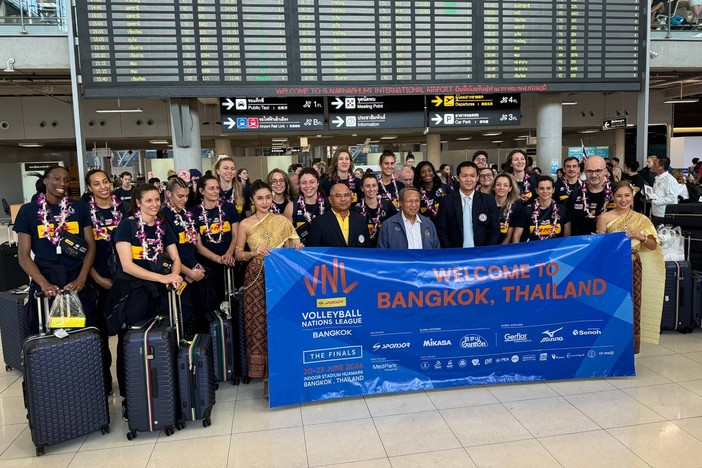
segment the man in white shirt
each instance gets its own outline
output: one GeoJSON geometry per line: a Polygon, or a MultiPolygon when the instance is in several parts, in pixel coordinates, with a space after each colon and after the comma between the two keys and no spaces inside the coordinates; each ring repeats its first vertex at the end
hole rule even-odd
{"type": "Polygon", "coordinates": [[[434,225],[431,220],[419,213],[420,205],[420,193],[418,189],[412,186],[407,186],[400,190],[399,198],[401,211],[383,222],[379,230],[377,248],[415,249],[427,249],[440,248],[439,239],[434,225]]]}
{"type": "Polygon", "coordinates": [[[670,165],[670,159],[663,156],[656,159],[652,166],[652,171],[656,174],[653,186],[653,192],[647,196],[651,200],[652,208],[652,223],[657,226],[664,223],[664,218],[667,204],[677,204],[679,188],[677,180],[667,171],[670,165]]]}

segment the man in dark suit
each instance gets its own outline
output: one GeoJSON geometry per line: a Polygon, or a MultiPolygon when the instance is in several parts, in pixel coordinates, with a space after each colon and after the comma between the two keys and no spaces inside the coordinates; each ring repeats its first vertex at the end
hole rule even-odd
{"type": "Polygon", "coordinates": [[[479,192],[475,190],[478,178],[478,166],[471,161],[465,161],[458,165],[459,190],[443,197],[439,206],[438,215],[437,230],[442,248],[473,247],[477,246],[494,245],[498,243],[500,231],[499,216],[499,210],[493,196],[479,192]]]}
{"type": "Polygon", "coordinates": [[[317,217],[313,220],[310,226],[307,246],[312,247],[370,247],[370,237],[365,217],[358,213],[350,211],[352,196],[351,190],[344,184],[338,183],[331,187],[329,199],[332,209],[317,217]]]}

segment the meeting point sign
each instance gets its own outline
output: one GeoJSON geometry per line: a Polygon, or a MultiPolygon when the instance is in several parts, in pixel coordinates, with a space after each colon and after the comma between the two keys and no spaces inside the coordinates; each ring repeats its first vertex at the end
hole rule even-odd
{"type": "Polygon", "coordinates": [[[622,234],[566,238],[494,247],[424,251],[317,248],[274,250],[265,261],[269,346],[270,406],[353,396],[471,385],[634,375],[632,315],[630,241],[622,234]]]}

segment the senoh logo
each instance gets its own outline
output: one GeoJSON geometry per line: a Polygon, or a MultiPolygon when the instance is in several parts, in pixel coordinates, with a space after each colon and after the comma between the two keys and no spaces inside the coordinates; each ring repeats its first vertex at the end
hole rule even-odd
{"type": "Polygon", "coordinates": [[[464,349],[481,348],[488,347],[488,343],[482,336],[474,334],[466,335],[461,338],[460,343],[460,347],[464,349]]]}
{"type": "Polygon", "coordinates": [[[321,295],[327,294],[328,289],[332,293],[336,293],[341,290],[344,294],[349,294],[358,284],[357,280],[348,285],[346,274],[345,264],[334,258],[331,268],[326,264],[315,266],[311,278],[309,277],[309,273],[306,273],[304,279],[305,285],[311,297],[315,297],[318,291],[318,287],[321,287],[321,295]]]}
{"type": "Polygon", "coordinates": [[[559,328],[554,330],[548,330],[548,329],[543,331],[542,334],[546,336],[541,339],[540,343],[557,342],[561,342],[565,339],[561,336],[556,336],[556,334],[562,330],[563,330],[563,326],[559,328]]]}
{"type": "Polygon", "coordinates": [[[428,339],[423,341],[423,347],[438,347],[451,346],[452,344],[451,340],[446,339],[442,340],[436,340],[432,338],[428,339]]]}
{"type": "Polygon", "coordinates": [[[596,329],[591,329],[583,330],[577,329],[573,330],[572,334],[575,336],[591,336],[600,335],[602,334],[601,330],[598,328],[596,329]]]}
{"type": "Polygon", "coordinates": [[[515,334],[506,333],[504,336],[504,342],[507,343],[526,343],[531,342],[531,341],[526,333],[513,333],[515,334]]]}
{"type": "Polygon", "coordinates": [[[402,342],[400,343],[375,343],[373,346],[373,351],[392,349],[405,349],[410,348],[411,344],[410,342],[402,342]]]}

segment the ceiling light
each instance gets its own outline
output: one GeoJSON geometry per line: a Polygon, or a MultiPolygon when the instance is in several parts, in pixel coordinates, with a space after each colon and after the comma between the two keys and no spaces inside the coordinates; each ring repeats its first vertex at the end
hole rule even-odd
{"type": "Polygon", "coordinates": [[[683,83],[681,80],[680,85],[680,94],[679,98],[674,98],[665,100],[664,103],[667,104],[676,104],[695,103],[699,102],[699,98],[683,98],[683,83]]]}
{"type": "Polygon", "coordinates": [[[370,143],[379,143],[379,140],[372,140],[370,141],[368,142],[370,143]]]}
{"type": "Polygon", "coordinates": [[[8,58],[6,63],[6,67],[4,70],[4,72],[8,72],[8,73],[16,71],[15,70],[14,65],[16,62],[14,58],[13,57],[9,57],[11,58],[8,58]]]}
{"type": "Polygon", "coordinates": [[[358,135],[355,133],[350,136],[354,137],[357,137],[358,135]]]}
{"type": "Polygon", "coordinates": [[[289,140],[286,138],[272,138],[272,140],[270,141],[277,142],[286,142],[289,140]]]}
{"type": "Polygon", "coordinates": [[[579,103],[576,101],[566,101],[561,103],[563,104],[561,105],[566,106],[571,106],[576,105],[579,103]]]}
{"type": "Polygon", "coordinates": [[[504,141],[502,140],[493,140],[492,143],[497,144],[501,143],[504,141]]]}
{"type": "Polygon", "coordinates": [[[44,147],[44,144],[42,143],[32,142],[28,142],[26,143],[19,143],[18,146],[26,148],[37,148],[44,147]]]}
{"type": "Polygon", "coordinates": [[[163,144],[164,145],[168,144],[168,140],[149,140],[149,142],[150,144],[159,145],[163,144]]]}
{"type": "Polygon", "coordinates": [[[702,127],[675,127],[673,128],[673,132],[674,134],[683,133],[702,133],[702,127]]]}
{"type": "Polygon", "coordinates": [[[449,142],[446,140],[441,140],[440,142],[441,144],[445,144],[449,142]]]}
{"type": "Polygon", "coordinates": [[[591,134],[599,132],[599,129],[585,129],[583,130],[578,130],[578,133],[583,134],[591,134]]]}
{"type": "Polygon", "coordinates": [[[396,136],[384,136],[380,137],[380,140],[391,140],[396,139],[399,137],[395,135],[396,136]]]}
{"type": "Polygon", "coordinates": [[[637,125],[633,123],[629,123],[625,126],[630,127],[634,127],[637,125]]]}
{"type": "Polygon", "coordinates": [[[498,131],[494,132],[488,132],[482,133],[482,136],[489,137],[494,136],[498,136],[502,134],[502,132],[498,131]]]}
{"type": "Polygon", "coordinates": [[[99,109],[94,112],[98,113],[139,113],[143,112],[143,108],[116,108],[114,109],[99,109]]]}
{"type": "Polygon", "coordinates": [[[515,137],[514,140],[517,141],[526,140],[530,137],[526,136],[521,136],[519,137],[515,137]]]}
{"type": "Polygon", "coordinates": [[[470,140],[473,138],[471,137],[461,137],[456,139],[458,140],[456,141],[465,141],[470,140]]]}

